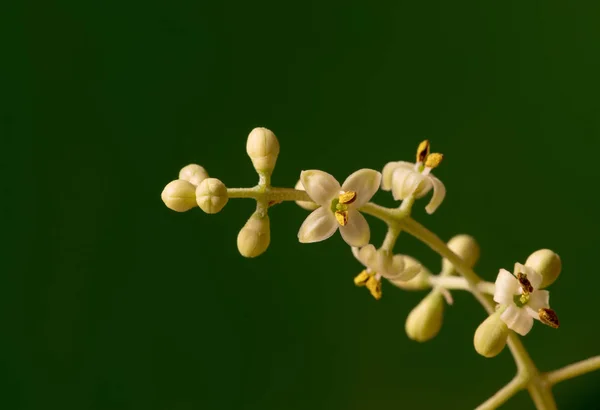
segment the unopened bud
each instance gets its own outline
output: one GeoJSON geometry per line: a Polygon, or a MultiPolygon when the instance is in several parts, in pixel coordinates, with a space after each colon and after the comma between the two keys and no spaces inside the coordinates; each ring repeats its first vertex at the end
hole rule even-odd
{"type": "Polygon", "coordinates": [[[562,264],[560,257],[554,252],[548,249],[542,249],[534,252],[527,258],[525,265],[533,269],[538,273],[542,275],[543,279],[540,288],[544,288],[550,285],[557,279],[561,272],[562,264]]]}
{"type": "Polygon", "coordinates": [[[207,178],[201,182],[196,189],[195,194],[195,198],[199,207],[205,212],[209,214],[213,214],[219,212],[226,204],[228,201],[227,187],[218,179],[214,178],[207,178]]]}
{"type": "Polygon", "coordinates": [[[188,181],[194,185],[197,186],[205,179],[209,177],[207,172],[202,166],[195,164],[189,164],[181,169],[179,173],[179,179],[188,181]]]}
{"type": "MultiPolygon", "coordinates": [[[[480,254],[480,248],[476,240],[472,236],[464,234],[459,234],[450,239],[447,244],[450,249],[463,260],[466,265],[471,268],[475,265],[479,258],[480,254]]],[[[455,269],[451,262],[444,258],[442,261],[442,272],[448,275],[454,273],[455,269]]]]}
{"type": "MultiPolygon", "coordinates": [[[[304,209],[311,211],[316,209],[320,206],[316,204],[316,203],[308,201],[295,201],[297,205],[298,205],[304,209]]],[[[305,191],[304,187],[301,180],[298,180],[298,181],[295,186],[295,189],[305,191]]]]}
{"type": "Polygon", "coordinates": [[[422,290],[430,288],[429,276],[431,276],[431,274],[419,261],[412,257],[407,255],[402,255],[404,262],[404,269],[407,270],[411,269],[414,267],[420,267],[420,270],[418,274],[412,278],[408,280],[400,280],[392,278],[388,279],[389,282],[400,288],[407,290],[422,290]]]}
{"type": "Polygon", "coordinates": [[[474,346],[476,351],[481,355],[488,358],[498,355],[504,348],[506,346],[509,330],[505,322],[499,317],[505,309],[501,308],[492,314],[479,325],[474,334],[474,346]]]}
{"type": "Polygon", "coordinates": [[[166,206],[171,209],[178,212],[184,212],[196,206],[197,206],[195,193],[196,187],[188,181],[178,179],[167,184],[161,194],[161,197],[166,206]]]}
{"type": "Polygon", "coordinates": [[[421,301],[410,313],[407,318],[405,325],[406,332],[410,339],[420,342],[425,342],[435,337],[439,332],[441,328],[443,320],[444,300],[442,296],[438,291],[434,290],[421,301]]]}
{"type": "Polygon", "coordinates": [[[248,154],[251,159],[255,169],[259,172],[269,174],[273,171],[280,149],[279,142],[273,132],[268,129],[260,127],[257,127],[252,130],[248,136],[246,148],[248,154]]]}
{"type": "Polygon", "coordinates": [[[270,243],[270,223],[268,214],[261,215],[256,211],[249,219],[239,233],[237,239],[238,250],[244,257],[251,258],[258,256],[266,251],[270,243]]]}

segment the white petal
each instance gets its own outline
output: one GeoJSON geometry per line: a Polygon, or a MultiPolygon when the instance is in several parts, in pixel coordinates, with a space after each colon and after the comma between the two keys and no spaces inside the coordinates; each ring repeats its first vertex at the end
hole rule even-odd
{"type": "MultiPolygon", "coordinates": [[[[295,201],[297,205],[298,205],[303,208],[310,211],[317,209],[319,205],[315,203],[307,201],[295,201]]],[[[304,191],[304,187],[301,180],[298,180],[298,181],[295,186],[295,189],[304,191]]]]}
{"type": "Polygon", "coordinates": [[[339,183],[332,175],[322,171],[316,170],[301,171],[301,176],[300,178],[305,189],[310,198],[319,205],[329,208],[331,205],[331,201],[338,196],[341,189],[339,183]]]}
{"type": "Polygon", "coordinates": [[[500,317],[507,325],[511,329],[523,336],[527,334],[531,329],[533,325],[533,318],[523,309],[518,308],[514,304],[508,306],[506,310],[502,313],[500,317]]]}
{"type": "Polygon", "coordinates": [[[430,214],[434,213],[435,211],[443,201],[446,194],[446,190],[444,184],[437,178],[430,174],[429,179],[433,186],[433,194],[429,203],[425,208],[426,212],[430,214]]]}
{"type": "Polygon", "coordinates": [[[530,294],[530,298],[527,306],[534,310],[536,315],[538,310],[544,308],[549,308],[549,291],[545,290],[536,290],[530,294]]]}
{"type": "Polygon", "coordinates": [[[501,304],[511,305],[514,304],[514,296],[519,290],[520,286],[517,280],[511,273],[504,269],[500,269],[499,273],[495,282],[494,301],[501,304]]]}
{"type": "Polygon", "coordinates": [[[351,250],[353,255],[358,261],[362,263],[361,258],[360,260],[359,254],[360,248],[356,247],[351,247],[351,250]]]}
{"type": "Polygon", "coordinates": [[[373,260],[377,251],[376,250],[374,246],[375,245],[369,244],[367,245],[362,247],[358,253],[358,258],[361,263],[367,267],[373,269],[373,260]]]}
{"type": "Polygon", "coordinates": [[[529,267],[519,263],[515,263],[515,270],[514,268],[515,276],[519,272],[526,274],[529,281],[531,285],[534,289],[538,289],[541,284],[543,280],[542,275],[538,273],[533,269],[529,267]]]}
{"type": "Polygon", "coordinates": [[[361,169],[349,175],[342,185],[341,190],[344,191],[353,191],[357,193],[357,197],[352,206],[358,208],[368,202],[373,196],[379,188],[382,177],[380,172],[370,169],[361,169]]]}
{"type": "Polygon", "coordinates": [[[407,281],[413,278],[419,274],[422,270],[422,267],[419,265],[412,265],[414,266],[407,267],[402,271],[393,277],[394,280],[407,281]]]}
{"type": "Polygon", "coordinates": [[[425,176],[415,170],[406,168],[397,168],[392,175],[392,193],[395,200],[403,200],[414,194],[415,197],[419,198],[426,194],[431,188],[431,184],[425,176]]]}
{"type": "Polygon", "coordinates": [[[366,220],[362,214],[355,209],[349,209],[348,221],[345,226],[340,226],[340,232],[344,240],[351,246],[363,246],[369,243],[370,235],[370,229],[366,220]]]}
{"type": "Polygon", "coordinates": [[[308,215],[300,228],[298,235],[299,241],[302,243],[310,243],[322,241],[332,236],[338,228],[338,223],[333,213],[330,209],[324,208],[319,208],[308,215]]]}
{"type": "Polygon", "coordinates": [[[395,271],[393,267],[393,260],[392,255],[388,252],[382,250],[378,250],[376,254],[373,262],[375,271],[385,277],[393,276],[401,271],[395,271]]]}
{"type": "Polygon", "coordinates": [[[415,164],[408,162],[400,161],[395,162],[390,162],[385,165],[382,171],[381,189],[385,191],[390,191],[392,188],[392,176],[395,170],[398,168],[414,169],[415,164]]]}

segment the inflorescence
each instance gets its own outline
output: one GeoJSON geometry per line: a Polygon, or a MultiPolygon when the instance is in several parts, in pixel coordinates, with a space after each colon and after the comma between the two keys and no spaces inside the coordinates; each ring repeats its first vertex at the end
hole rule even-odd
{"type": "MultiPolygon", "coordinates": [[[[167,184],[161,195],[163,202],[172,210],[183,212],[198,206],[209,215],[221,211],[231,198],[253,198],[257,208],[239,232],[237,239],[238,250],[243,256],[251,258],[264,254],[270,243],[269,207],[284,201],[294,201],[304,209],[311,211],[299,228],[298,238],[301,243],[320,242],[333,236],[337,230],[363,268],[354,279],[356,286],[365,287],[376,300],[382,298],[382,279],[404,290],[432,290],[409,314],[404,328],[411,339],[422,342],[429,340],[437,335],[442,325],[445,304],[452,304],[451,289],[469,290],[490,314],[474,332],[474,350],[486,357],[493,357],[499,354],[508,343],[518,367],[518,373],[514,380],[478,408],[495,408],[523,388],[528,388],[537,408],[551,409],[555,406],[550,389],[552,376],[563,370],[543,374],[537,370],[515,333],[524,336],[530,331],[535,319],[553,328],[559,328],[558,315],[549,307],[549,292],[545,289],[558,278],[562,267],[560,258],[554,251],[543,249],[533,252],[523,264],[516,262],[513,273],[501,268],[494,283],[482,281],[472,270],[479,257],[479,245],[470,235],[456,235],[446,244],[409,216],[415,201],[433,192],[425,210],[431,215],[442,203],[446,194],[445,185],[431,173],[443,162],[443,154],[430,152],[430,143],[426,140],[418,145],[415,163],[400,161],[387,163],[381,171],[362,169],[350,174],[341,185],[332,175],[320,170],[303,170],[294,188],[271,187],[271,178],[280,150],[279,142],[274,133],[265,128],[254,128],[248,136],[246,150],[259,177],[258,185],[248,188],[228,188],[218,179],[210,177],[201,165],[190,164],[180,170],[179,178],[167,184]],[[413,257],[393,252],[397,237],[404,230],[428,245],[443,257],[441,273],[434,275],[413,257]],[[378,218],[387,223],[388,231],[382,245],[378,248],[371,242],[369,225],[363,213],[378,218]],[[379,189],[391,192],[394,199],[401,202],[397,208],[385,208],[369,201],[379,189]]],[[[600,360],[596,357],[580,363],[581,371],[572,377],[600,367],[600,360]]]]}

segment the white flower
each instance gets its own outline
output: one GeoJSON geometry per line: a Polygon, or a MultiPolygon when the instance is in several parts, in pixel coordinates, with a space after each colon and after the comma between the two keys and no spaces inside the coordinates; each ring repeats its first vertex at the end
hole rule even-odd
{"type": "Polygon", "coordinates": [[[360,247],[366,245],[370,238],[370,230],[367,221],[358,209],[369,201],[378,189],[381,179],[381,173],[370,169],[361,169],[350,175],[341,186],[333,176],[325,172],[317,170],[302,171],[300,179],[305,190],[311,199],[320,206],[307,217],[300,228],[298,235],[299,241],[303,243],[319,242],[332,236],[338,228],[344,240],[351,246],[360,247]]]}
{"type": "Polygon", "coordinates": [[[446,190],[444,184],[438,179],[430,173],[432,169],[437,167],[443,158],[442,154],[435,153],[429,154],[429,142],[426,140],[419,145],[417,152],[417,159],[416,163],[412,163],[403,161],[394,162],[390,162],[384,166],[381,188],[386,191],[391,191],[395,200],[403,200],[411,196],[413,196],[418,199],[424,196],[433,189],[433,194],[429,203],[425,209],[430,215],[437,209],[444,199],[446,194],[446,190]]]}
{"type": "Polygon", "coordinates": [[[372,243],[360,248],[352,247],[353,255],[367,268],[354,279],[356,286],[366,286],[376,299],[380,299],[382,295],[381,290],[381,276],[391,281],[407,281],[413,278],[420,272],[422,267],[419,265],[405,266],[404,255],[393,255],[389,252],[382,250],[376,250],[372,243]]]}
{"type": "Polygon", "coordinates": [[[500,269],[498,276],[495,283],[494,301],[506,307],[500,317],[508,327],[521,335],[526,335],[531,329],[533,325],[533,318],[553,327],[558,327],[558,320],[555,313],[549,307],[549,292],[545,290],[538,290],[543,278],[538,272],[527,266],[515,263],[514,275],[504,269],[500,269]]]}

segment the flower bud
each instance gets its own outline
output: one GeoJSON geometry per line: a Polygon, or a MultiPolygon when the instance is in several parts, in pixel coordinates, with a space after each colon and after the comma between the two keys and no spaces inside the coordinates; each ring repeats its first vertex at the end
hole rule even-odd
{"type": "Polygon", "coordinates": [[[254,212],[239,233],[237,239],[237,244],[239,252],[245,257],[250,258],[258,256],[266,251],[270,243],[270,221],[267,213],[262,217],[258,212],[254,212]]]}
{"type": "Polygon", "coordinates": [[[280,149],[279,143],[273,132],[265,128],[257,127],[252,130],[248,136],[246,148],[248,154],[251,159],[255,169],[259,172],[270,174],[274,169],[280,149]]]}
{"type": "MultiPolygon", "coordinates": [[[[295,201],[297,205],[298,205],[304,209],[310,211],[317,209],[319,205],[313,202],[307,201],[295,201]]],[[[295,189],[305,191],[304,187],[301,180],[298,180],[298,181],[295,186],[295,189]]]]}
{"type": "Polygon", "coordinates": [[[204,179],[208,178],[208,174],[205,169],[201,166],[196,164],[189,164],[181,169],[179,173],[179,179],[188,181],[197,187],[204,179]]]}
{"type": "Polygon", "coordinates": [[[560,257],[554,252],[548,249],[542,249],[534,252],[526,259],[525,265],[533,269],[544,277],[543,278],[540,288],[545,288],[554,282],[561,273],[562,265],[560,257]]]}
{"type": "MultiPolygon", "coordinates": [[[[459,234],[450,239],[447,244],[449,248],[463,260],[467,266],[472,268],[476,263],[480,255],[480,248],[476,240],[472,236],[464,234],[459,234]]],[[[450,274],[455,272],[454,267],[450,261],[444,258],[442,261],[442,271],[446,274],[450,274]]]]}
{"type": "Polygon", "coordinates": [[[509,330],[505,322],[499,317],[505,309],[499,309],[492,314],[479,325],[474,334],[474,346],[476,351],[481,355],[488,358],[498,355],[504,348],[506,346],[509,330]]]}
{"type": "Polygon", "coordinates": [[[410,256],[406,255],[402,255],[404,262],[404,269],[408,270],[415,266],[419,266],[420,270],[418,274],[412,278],[408,280],[400,280],[393,278],[387,280],[399,288],[407,290],[422,290],[430,288],[429,277],[432,274],[414,258],[410,256]]]}
{"type": "Polygon", "coordinates": [[[421,301],[410,313],[407,318],[405,325],[406,332],[410,339],[420,342],[424,342],[429,340],[436,336],[440,330],[443,320],[444,300],[439,291],[434,290],[421,301]]]}
{"type": "Polygon", "coordinates": [[[221,181],[215,178],[207,178],[202,181],[195,190],[195,198],[199,207],[205,212],[209,214],[213,214],[219,212],[226,204],[228,200],[227,188],[221,181]]]}
{"type": "Polygon", "coordinates": [[[184,212],[196,206],[197,206],[195,192],[195,186],[189,182],[184,180],[178,179],[167,184],[161,194],[161,197],[166,206],[171,209],[178,212],[184,212]]]}

